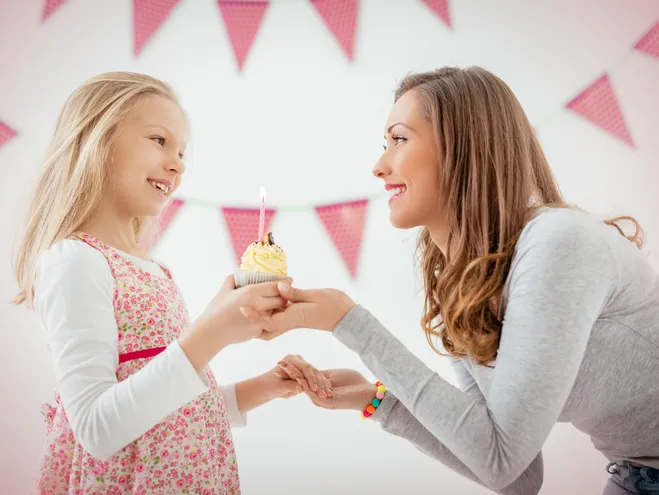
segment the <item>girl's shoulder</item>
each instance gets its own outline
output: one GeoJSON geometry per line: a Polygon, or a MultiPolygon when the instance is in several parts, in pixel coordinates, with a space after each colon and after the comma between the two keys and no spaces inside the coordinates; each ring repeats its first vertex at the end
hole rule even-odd
{"type": "Polygon", "coordinates": [[[99,251],[88,244],[79,240],[68,238],[57,242],[39,256],[38,266],[63,265],[76,265],[81,263],[88,264],[91,266],[98,265],[102,266],[107,265],[104,255],[99,251]]]}

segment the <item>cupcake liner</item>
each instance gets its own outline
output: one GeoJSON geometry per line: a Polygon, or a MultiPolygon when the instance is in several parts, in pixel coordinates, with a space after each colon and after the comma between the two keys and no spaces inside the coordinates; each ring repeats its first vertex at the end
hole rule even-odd
{"type": "Polygon", "coordinates": [[[268,282],[283,280],[287,278],[287,276],[270,274],[237,269],[234,273],[234,277],[237,288],[243,286],[268,282]]]}

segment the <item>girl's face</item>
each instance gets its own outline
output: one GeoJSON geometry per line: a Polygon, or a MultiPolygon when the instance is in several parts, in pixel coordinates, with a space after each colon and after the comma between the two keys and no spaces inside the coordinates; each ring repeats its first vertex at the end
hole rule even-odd
{"type": "Polygon", "coordinates": [[[421,226],[436,229],[442,223],[439,197],[440,165],[435,136],[432,126],[423,116],[415,90],[411,90],[400,97],[391,111],[385,129],[385,150],[373,170],[373,174],[384,181],[385,188],[390,191],[390,222],[395,227],[405,229],[421,226]]]}
{"type": "Polygon", "coordinates": [[[109,200],[119,211],[122,216],[136,217],[155,216],[159,215],[165,203],[178,186],[185,168],[182,160],[187,140],[187,123],[179,106],[169,99],[158,96],[150,96],[141,101],[130,113],[119,129],[112,146],[108,179],[104,193],[104,199],[109,200]]]}

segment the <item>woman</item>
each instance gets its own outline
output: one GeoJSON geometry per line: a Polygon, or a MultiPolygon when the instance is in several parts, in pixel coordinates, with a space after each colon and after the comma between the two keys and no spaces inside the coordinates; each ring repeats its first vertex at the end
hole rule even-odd
{"type": "MultiPolygon", "coordinates": [[[[281,295],[293,302],[283,311],[264,318],[246,308],[245,315],[275,336],[293,328],[304,327],[329,331],[349,348],[358,353],[369,369],[390,389],[373,416],[389,432],[404,437],[457,472],[499,493],[525,495],[539,492],[543,471],[541,449],[556,422],[570,422],[591,437],[595,447],[611,461],[607,469],[612,474],[604,494],[659,493],[659,279],[640,250],[641,238],[639,224],[627,217],[604,221],[569,207],[563,200],[546,159],[519,102],[504,82],[481,68],[446,68],[407,77],[398,88],[386,128],[386,148],[373,172],[393,194],[390,201],[390,222],[397,228],[423,227],[418,241],[426,296],[422,325],[430,344],[436,336],[453,359],[462,390],[454,388],[416,358],[365,309],[337,290],[298,290],[281,283],[281,295]],[[637,231],[627,238],[618,224],[625,219],[633,221],[637,231]]],[[[374,386],[365,387],[363,377],[334,372],[333,398],[322,403],[356,407],[350,400],[341,401],[340,390],[343,385],[365,405],[374,395],[374,386]]]]}

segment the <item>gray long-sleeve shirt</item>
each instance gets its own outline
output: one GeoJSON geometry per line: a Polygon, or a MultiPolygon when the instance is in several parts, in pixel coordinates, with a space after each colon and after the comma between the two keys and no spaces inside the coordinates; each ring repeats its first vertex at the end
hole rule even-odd
{"type": "Polygon", "coordinates": [[[590,436],[595,447],[610,460],[628,460],[659,468],[659,278],[642,253],[615,230],[589,214],[565,209],[546,210],[526,225],[517,245],[503,295],[504,319],[498,356],[493,368],[479,366],[467,359],[453,359],[460,383],[460,390],[441,378],[413,355],[365,309],[357,305],[336,327],[333,334],[349,348],[358,353],[366,365],[391,391],[373,416],[388,432],[405,438],[452,469],[493,490],[505,494],[537,494],[542,483],[542,447],[556,422],[569,422],[590,436]]]}

